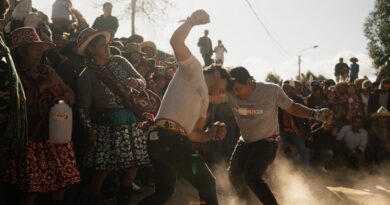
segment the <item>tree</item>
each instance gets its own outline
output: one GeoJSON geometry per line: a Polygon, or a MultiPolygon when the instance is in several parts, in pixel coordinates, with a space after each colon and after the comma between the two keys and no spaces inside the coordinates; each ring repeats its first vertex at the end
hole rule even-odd
{"type": "Polygon", "coordinates": [[[139,16],[140,17],[146,18],[149,22],[154,23],[159,17],[163,17],[166,13],[167,9],[173,6],[172,0],[129,0],[125,1],[121,0],[113,0],[114,5],[120,8],[124,8],[123,13],[126,18],[130,13],[131,21],[131,33],[134,34],[136,33],[136,18],[137,20],[139,16]]]}
{"type": "Polygon", "coordinates": [[[272,72],[271,72],[267,73],[267,75],[265,81],[268,82],[274,83],[279,85],[281,86],[283,82],[282,78],[277,74],[272,72]]]}
{"type": "Polygon", "coordinates": [[[373,11],[369,15],[366,19],[364,26],[364,32],[366,37],[369,41],[367,46],[369,54],[373,61],[373,66],[377,69],[383,68],[388,75],[390,72],[390,0],[376,0],[375,6],[373,11]]]}

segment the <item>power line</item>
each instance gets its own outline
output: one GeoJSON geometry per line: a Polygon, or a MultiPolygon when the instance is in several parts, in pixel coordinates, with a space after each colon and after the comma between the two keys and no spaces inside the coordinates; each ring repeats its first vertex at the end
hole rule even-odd
{"type": "Polygon", "coordinates": [[[284,48],[273,36],[264,23],[261,19],[252,5],[249,1],[250,0],[245,0],[248,5],[258,21],[262,26],[263,27],[267,34],[274,44],[279,52],[284,55],[288,57],[290,56],[286,49],[284,49],[284,48]]]}

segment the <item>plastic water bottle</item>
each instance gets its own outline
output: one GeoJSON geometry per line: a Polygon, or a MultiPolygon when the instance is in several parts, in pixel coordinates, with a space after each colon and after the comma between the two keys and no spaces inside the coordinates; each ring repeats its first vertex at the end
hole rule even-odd
{"type": "Polygon", "coordinates": [[[63,144],[68,143],[71,141],[72,133],[72,109],[62,100],[59,101],[59,102],[52,107],[50,111],[49,130],[49,142],[56,144],[63,144]]]}

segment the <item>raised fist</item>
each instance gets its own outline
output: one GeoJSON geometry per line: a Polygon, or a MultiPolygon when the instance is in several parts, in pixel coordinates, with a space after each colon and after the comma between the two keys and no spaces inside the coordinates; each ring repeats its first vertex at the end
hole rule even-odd
{"type": "Polygon", "coordinates": [[[188,17],[187,22],[188,22],[195,26],[198,25],[206,24],[210,22],[210,18],[208,13],[205,11],[201,9],[200,10],[196,10],[196,11],[192,13],[190,17],[188,17]]]}

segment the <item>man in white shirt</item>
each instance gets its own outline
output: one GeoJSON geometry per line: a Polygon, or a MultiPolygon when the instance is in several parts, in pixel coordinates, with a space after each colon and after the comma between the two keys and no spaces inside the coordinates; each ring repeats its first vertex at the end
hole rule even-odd
{"type": "Polygon", "coordinates": [[[215,124],[212,128],[206,131],[202,130],[205,124],[209,100],[209,93],[218,93],[226,88],[229,77],[228,73],[222,69],[214,68],[204,71],[201,64],[192,54],[184,42],[192,28],[197,25],[205,24],[209,22],[209,16],[204,10],[198,10],[193,13],[174,33],[171,38],[171,45],[175,54],[179,67],[176,73],[168,87],[155,120],[155,127],[148,133],[148,151],[153,163],[155,178],[155,192],[140,202],[139,205],[156,205],[163,204],[170,199],[174,191],[176,182],[176,175],[178,173],[198,190],[200,200],[205,202],[208,205],[214,205],[218,204],[216,193],[216,186],[214,177],[201,157],[192,155],[192,142],[205,142],[211,140],[219,140],[223,139],[226,133],[226,128],[224,124],[219,123],[215,124]]]}
{"type": "Polygon", "coordinates": [[[363,162],[364,158],[364,154],[368,141],[368,135],[367,131],[363,127],[363,120],[360,116],[355,116],[352,121],[352,125],[346,125],[342,127],[337,135],[336,140],[341,141],[344,146],[343,148],[348,164],[354,168],[358,168],[361,163],[363,162]]]}

